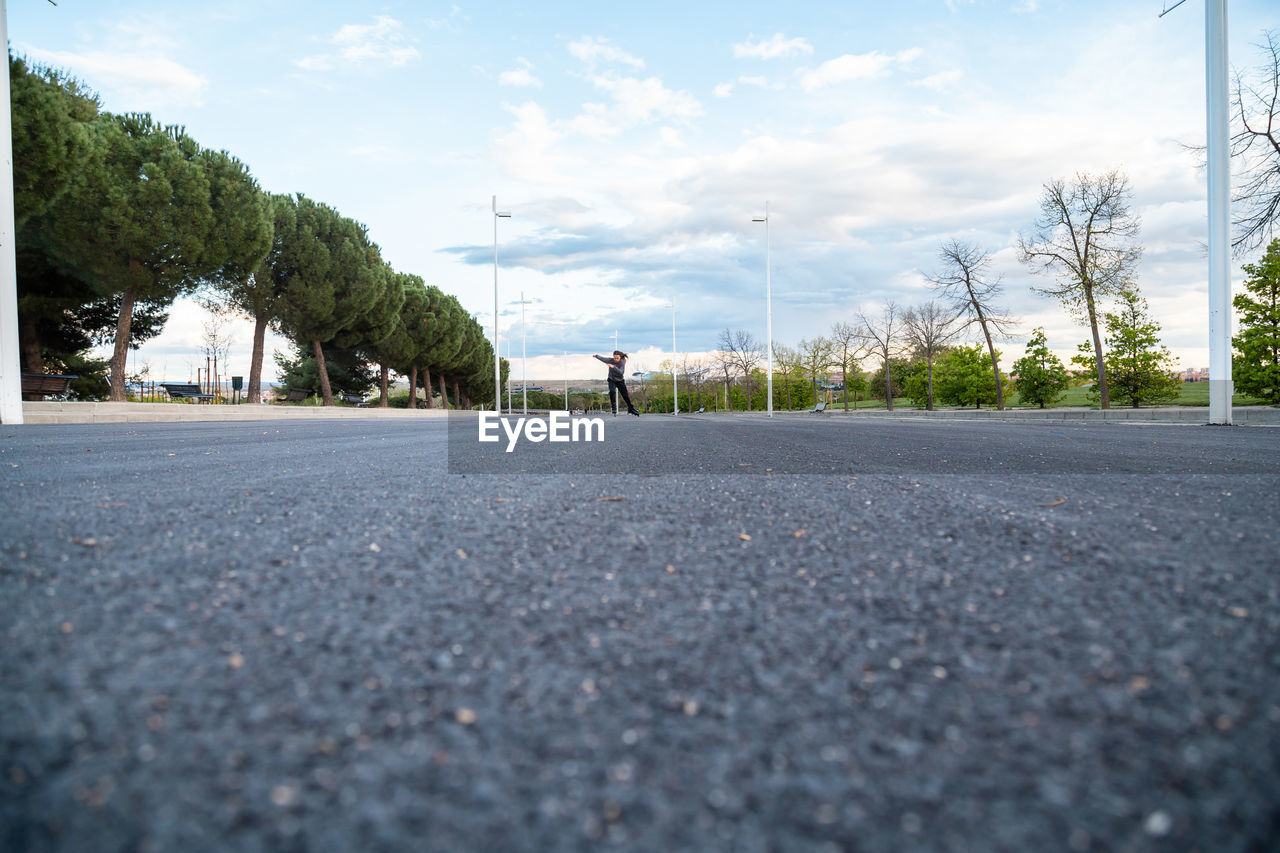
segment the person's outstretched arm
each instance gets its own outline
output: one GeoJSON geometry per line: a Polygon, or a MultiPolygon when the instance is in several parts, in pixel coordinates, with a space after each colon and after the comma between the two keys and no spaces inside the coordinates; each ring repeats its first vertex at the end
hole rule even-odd
{"type": "Polygon", "coordinates": [[[593,357],[607,364],[613,364],[613,358],[607,358],[598,354],[593,354],[593,357]]]}

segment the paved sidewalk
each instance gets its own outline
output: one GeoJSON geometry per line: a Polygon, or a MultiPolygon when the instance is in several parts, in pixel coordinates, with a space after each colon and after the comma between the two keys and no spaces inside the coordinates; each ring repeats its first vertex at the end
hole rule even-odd
{"type": "Polygon", "coordinates": [[[349,406],[303,406],[284,404],[252,404],[218,405],[190,403],[174,403],[44,402],[23,402],[23,415],[25,424],[56,424],[170,422],[199,422],[288,419],[345,418],[375,419],[398,418],[440,418],[448,415],[445,409],[432,409],[360,408],[349,406]]]}

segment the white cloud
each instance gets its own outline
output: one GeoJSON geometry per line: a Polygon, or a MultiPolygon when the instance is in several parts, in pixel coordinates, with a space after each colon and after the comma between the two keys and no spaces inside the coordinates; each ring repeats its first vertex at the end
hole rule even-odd
{"type": "Polygon", "coordinates": [[[295,60],[294,65],[308,71],[330,70],[334,67],[336,59],[359,65],[378,65],[403,66],[420,55],[404,33],[402,24],[390,16],[380,15],[374,17],[374,23],[365,25],[351,24],[342,26],[329,40],[337,49],[337,55],[327,54],[318,54],[295,60]]]}
{"type": "Polygon", "coordinates": [[[678,130],[668,126],[660,129],[660,136],[664,144],[671,148],[678,149],[683,149],[687,147],[678,130]]]}
{"type": "Polygon", "coordinates": [[[894,59],[887,55],[873,51],[866,54],[857,55],[847,54],[823,63],[816,69],[802,71],[801,76],[801,86],[806,92],[827,86],[858,79],[867,79],[883,76],[894,59]]]}
{"type": "Polygon", "coordinates": [[[407,41],[400,22],[388,16],[378,15],[372,25],[344,25],[333,37],[332,42],[338,46],[344,59],[354,62],[374,61],[399,66],[420,55],[407,41]]]}
{"type": "Polygon", "coordinates": [[[644,67],[644,61],[629,54],[610,42],[607,38],[587,36],[569,44],[569,49],[572,55],[584,62],[594,65],[600,61],[622,63],[638,69],[644,67]]]}
{"type": "Polygon", "coordinates": [[[815,69],[803,69],[799,72],[802,88],[807,91],[859,79],[871,79],[885,75],[893,64],[908,65],[923,54],[920,48],[911,48],[899,52],[893,56],[874,51],[864,54],[847,54],[823,63],[815,69]]]}
{"type": "Polygon", "coordinates": [[[918,47],[913,47],[898,52],[894,58],[897,63],[904,65],[909,65],[917,59],[923,54],[923,50],[918,47]]]}
{"type": "Polygon", "coordinates": [[[610,94],[611,102],[607,104],[595,103],[584,104],[582,113],[569,122],[569,127],[575,132],[595,138],[604,138],[615,136],[625,129],[652,121],[672,118],[689,119],[702,114],[702,104],[687,91],[668,89],[658,77],[638,78],[606,74],[591,77],[594,87],[610,94]]]}
{"type": "Polygon", "coordinates": [[[531,72],[534,66],[522,57],[518,61],[522,68],[501,72],[499,76],[499,85],[522,87],[541,87],[543,83],[531,72]]]}
{"type": "Polygon", "coordinates": [[[722,83],[715,86],[713,90],[714,96],[718,98],[727,98],[732,94],[733,84],[729,83],[722,83]]]}
{"type": "Polygon", "coordinates": [[[786,38],[782,33],[778,33],[770,38],[753,43],[749,41],[733,45],[733,53],[736,58],[757,58],[765,60],[790,57],[802,54],[812,54],[814,49],[803,37],[786,38]]]}
{"type": "Polygon", "coordinates": [[[552,151],[553,147],[562,137],[563,133],[554,127],[545,110],[538,104],[531,101],[517,106],[504,105],[505,109],[515,117],[513,125],[507,130],[497,133],[494,138],[494,152],[496,160],[512,174],[550,181],[567,180],[570,170],[564,160],[555,156],[552,151]]]}
{"type": "Polygon", "coordinates": [[[207,78],[174,60],[151,53],[50,51],[28,46],[23,51],[30,57],[44,63],[71,70],[91,82],[94,88],[105,93],[118,93],[127,104],[107,104],[112,109],[129,108],[151,110],[171,104],[201,105],[203,95],[209,84],[207,78]]]}
{"type": "Polygon", "coordinates": [[[911,84],[937,90],[942,90],[951,86],[960,80],[963,75],[962,71],[957,69],[953,69],[933,74],[911,84]]]}

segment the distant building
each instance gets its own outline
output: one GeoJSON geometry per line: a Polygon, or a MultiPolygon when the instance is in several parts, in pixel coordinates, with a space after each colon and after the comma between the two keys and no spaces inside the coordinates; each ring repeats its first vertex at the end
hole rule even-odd
{"type": "Polygon", "coordinates": [[[1191,382],[1208,381],[1210,377],[1208,368],[1186,368],[1180,373],[1180,377],[1183,382],[1191,382]]]}

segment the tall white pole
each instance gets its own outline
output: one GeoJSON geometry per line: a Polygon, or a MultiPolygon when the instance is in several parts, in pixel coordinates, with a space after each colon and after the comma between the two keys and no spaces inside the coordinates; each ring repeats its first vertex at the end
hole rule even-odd
{"type": "Polygon", "coordinates": [[[568,368],[567,351],[564,351],[564,388],[565,410],[569,412],[568,393],[568,368]]]}
{"type": "MultiPolygon", "coordinates": [[[[616,417],[618,405],[618,396],[616,390],[611,392],[611,402],[614,416],[616,417]]],[[[614,345],[615,343],[614,352],[618,351],[618,332],[615,328],[613,335],[614,345]]]]}
{"type": "Polygon", "coordinates": [[[513,413],[512,377],[510,366],[511,356],[510,347],[511,345],[510,336],[507,337],[507,358],[509,365],[507,388],[508,401],[508,405],[507,409],[508,413],[513,413]]]}
{"type": "MultiPolygon", "coordinates": [[[[772,357],[771,304],[771,247],[769,217],[769,204],[766,199],[764,218],[754,218],[752,222],[764,222],[766,230],[766,339],[767,365],[767,406],[768,416],[772,418],[772,380],[773,376],[772,357]]],[[[748,409],[750,409],[750,401],[748,401],[748,409]]]]}
{"type": "Polygon", "coordinates": [[[495,375],[495,413],[501,413],[500,397],[501,393],[500,368],[500,353],[498,327],[499,320],[498,305],[498,275],[497,252],[497,225],[498,221],[496,203],[496,195],[494,195],[491,202],[493,214],[494,300],[493,325],[493,339],[495,359],[494,363],[495,375]]]}
{"type": "Polygon", "coordinates": [[[527,415],[527,381],[526,366],[527,362],[526,349],[525,300],[521,290],[521,312],[522,334],[522,413],[527,415]]]}
{"type": "Polygon", "coordinates": [[[773,396],[772,323],[771,300],[771,242],[769,216],[769,204],[766,199],[765,210],[766,244],[766,301],[767,305],[766,326],[767,376],[767,407],[768,415],[771,419],[773,412],[773,396]]]}
{"type": "Polygon", "coordinates": [[[1207,138],[1209,319],[1210,355],[1210,423],[1228,425],[1232,423],[1231,302],[1231,287],[1229,271],[1229,202],[1228,95],[1227,0],[1205,0],[1207,138]]]}
{"type": "MultiPolygon", "coordinates": [[[[0,89],[4,96],[4,105],[0,112],[0,177],[0,424],[23,424],[18,333],[15,234],[11,109],[9,67],[7,56],[0,79],[0,89]]],[[[7,8],[5,0],[0,0],[0,43],[7,45],[7,8]]]]}
{"type": "Polygon", "coordinates": [[[677,362],[676,337],[675,310],[674,294],[671,301],[672,315],[672,336],[673,340],[672,359],[673,383],[673,414],[679,414],[678,399],[677,362]]]}
{"type": "Polygon", "coordinates": [[[496,206],[496,194],[492,199],[492,205],[494,228],[494,317],[493,321],[494,329],[495,377],[495,412],[501,413],[500,396],[501,392],[499,336],[498,325],[499,321],[498,304],[498,261],[497,224],[499,218],[510,218],[511,213],[506,211],[499,211],[496,206]]]}

